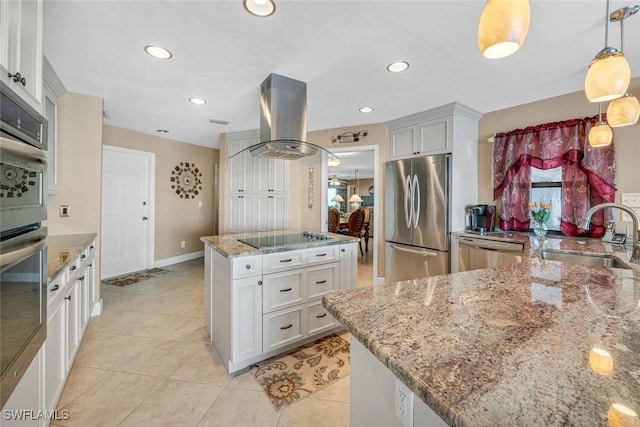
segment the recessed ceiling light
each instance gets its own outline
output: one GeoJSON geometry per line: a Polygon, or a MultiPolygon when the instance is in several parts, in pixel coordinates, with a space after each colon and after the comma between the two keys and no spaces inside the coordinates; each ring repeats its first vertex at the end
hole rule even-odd
{"type": "Polygon", "coordinates": [[[263,17],[269,16],[274,13],[276,8],[275,3],[271,0],[243,0],[243,4],[246,10],[250,13],[256,16],[263,17]]]}
{"type": "Polygon", "coordinates": [[[157,129],[156,132],[161,133],[169,133],[169,131],[165,129],[157,129]]]}
{"type": "Polygon", "coordinates": [[[148,45],[144,47],[144,49],[148,54],[156,58],[163,59],[169,59],[172,57],[172,53],[168,50],[164,48],[157,46],[152,45],[148,45]]]}
{"type": "Polygon", "coordinates": [[[375,108],[370,107],[361,107],[359,110],[360,112],[365,113],[369,113],[375,110],[373,109],[375,108]]]}
{"type": "Polygon", "coordinates": [[[390,72],[397,73],[402,72],[408,69],[409,67],[409,63],[404,61],[399,61],[391,63],[387,66],[387,70],[390,72]]]}
{"type": "Polygon", "coordinates": [[[207,103],[207,101],[201,98],[189,98],[189,101],[195,104],[199,105],[203,105],[207,103]]]}

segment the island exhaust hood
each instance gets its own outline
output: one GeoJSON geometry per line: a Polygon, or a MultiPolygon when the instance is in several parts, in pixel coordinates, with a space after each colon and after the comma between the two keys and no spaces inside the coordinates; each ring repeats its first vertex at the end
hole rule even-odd
{"type": "Polygon", "coordinates": [[[322,161],[323,152],[335,156],[329,151],[312,143],[306,142],[307,134],[307,108],[306,83],[276,74],[272,73],[261,83],[260,107],[261,111],[260,122],[260,143],[251,146],[229,157],[229,159],[247,150],[255,157],[262,157],[289,160],[300,160],[308,164],[314,164],[322,161]]]}

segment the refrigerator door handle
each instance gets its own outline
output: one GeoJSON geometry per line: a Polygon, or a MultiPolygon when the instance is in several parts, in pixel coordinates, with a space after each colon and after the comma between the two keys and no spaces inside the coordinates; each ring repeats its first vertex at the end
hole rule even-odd
{"type": "Polygon", "coordinates": [[[417,229],[418,227],[418,223],[420,214],[421,206],[420,191],[420,187],[417,175],[414,175],[413,181],[412,196],[412,202],[414,210],[413,213],[413,220],[414,228],[417,229]]]}
{"type": "Polygon", "coordinates": [[[413,209],[411,197],[412,195],[412,185],[410,176],[407,175],[406,180],[406,185],[404,197],[404,208],[405,220],[407,228],[410,228],[412,223],[413,209]]]}
{"type": "Polygon", "coordinates": [[[392,244],[389,246],[394,249],[411,253],[420,255],[425,256],[437,257],[439,253],[429,251],[413,249],[408,248],[392,244]]]}

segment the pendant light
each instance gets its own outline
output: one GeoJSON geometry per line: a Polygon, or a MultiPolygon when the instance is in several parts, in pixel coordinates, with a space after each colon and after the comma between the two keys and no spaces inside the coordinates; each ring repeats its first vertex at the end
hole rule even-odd
{"type": "Polygon", "coordinates": [[[528,0],[487,0],[480,18],[478,29],[478,43],[480,51],[484,57],[492,59],[503,58],[511,55],[517,51],[522,45],[527,34],[530,20],[530,8],[528,0]]]}
{"type": "Polygon", "coordinates": [[[606,0],[605,46],[595,57],[592,61],[585,79],[585,92],[587,97],[590,102],[600,102],[609,101],[621,97],[626,93],[630,80],[630,70],[629,65],[622,52],[608,45],[610,0],[606,0]]]}
{"type": "MultiPolygon", "coordinates": [[[[638,120],[640,116],[640,104],[636,97],[627,92],[623,97],[614,100],[609,103],[607,110],[607,121],[611,127],[621,127],[635,124],[638,120]]],[[[624,7],[611,13],[610,18],[611,22],[620,21],[621,41],[620,49],[624,54],[624,20],[633,15],[640,10],[640,6],[636,5],[624,7]]]]}
{"type": "Polygon", "coordinates": [[[338,166],[341,162],[341,160],[336,156],[332,154],[329,154],[328,157],[328,167],[333,167],[338,166]]]}
{"type": "Polygon", "coordinates": [[[588,137],[589,144],[593,147],[601,147],[609,145],[611,143],[613,135],[612,129],[610,127],[607,122],[602,120],[601,111],[601,104],[599,104],[599,121],[590,129],[588,137]]]}
{"type": "Polygon", "coordinates": [[[358,175],[358,171],[356,168],[355,173],[355,177],[357,182],[357,186],[356,191],[350,198],[349,201],[351,205],[352,211],[358,209],[363,201],[361,197],[359,195],[359,184],[358,175]]]}
{"type": "Polygon", "coordinates": [[[341,186],[341,184],[342,184],[340,180],[338,180],[337,176],[333,175],[335,176],[329,180],[329,185],[334,186],[341,186]]]}

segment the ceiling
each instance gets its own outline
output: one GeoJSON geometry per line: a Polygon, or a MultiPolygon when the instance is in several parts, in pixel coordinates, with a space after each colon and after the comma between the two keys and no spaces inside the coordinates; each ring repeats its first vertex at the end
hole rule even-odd
{"type": "MultiPolygon", "coordinates": [[[[544,0],[531,1],[531,25],[522,50],[502,60],[483,59],[477,46],[477,24],[485,2],[477,1],[294,1],[276,0],[276,14],[262,19],[246,13],[240,0],[212,1],[73,1],[51,0],[45,2],[44,53],[69,91],[104,97],[105,123],[155,135],[158,129],[168,130],[165,137],[184,142],[218,148],[220,133],[259,128],[259,84],[272,72],[306,82],[308,102],[308,131],[383,122],[456,101],[483,113],[581,90],[589,63],[604,44],[605,0],[560,1],[544,0]],[[174,54],[171,60],[150,58],[142,49],[149,44],[164,46],[174,54]],[[411,67],[402,74],[387,73],[385,66],[396,60],[407,60],[411,67]],[[187,101],[191,97],[202,97],[209,102],[201,107],[187,101]],[[357,110],[364,105],[376,109],[365,115],[357,110]],[[212,124],[209,119],[227,120],[229,125],[212,124]]],[[[640,17],[634,16],[625,23],[625,43],[633,77],[640,75],[640,17]]],[[[620,26],[612,23],[610,44],[619,48],[620,26]]],[[[632,4],[625,1],[612,1],[611,11],[632,4]]]]}
{"type": "Polygon", "coordinates": [[[341,180],[352,180],[356,179],[356,169],[357,171],[357,179],[366,179],[374,177],[374,169],[375,163],[373,150],[366,151],[356,151],[344,152],[342,151],[337,154],[341,162],[338,166],[330,167],[328,169],[328,175],[331,180],[334,176],[341,180]]]}

